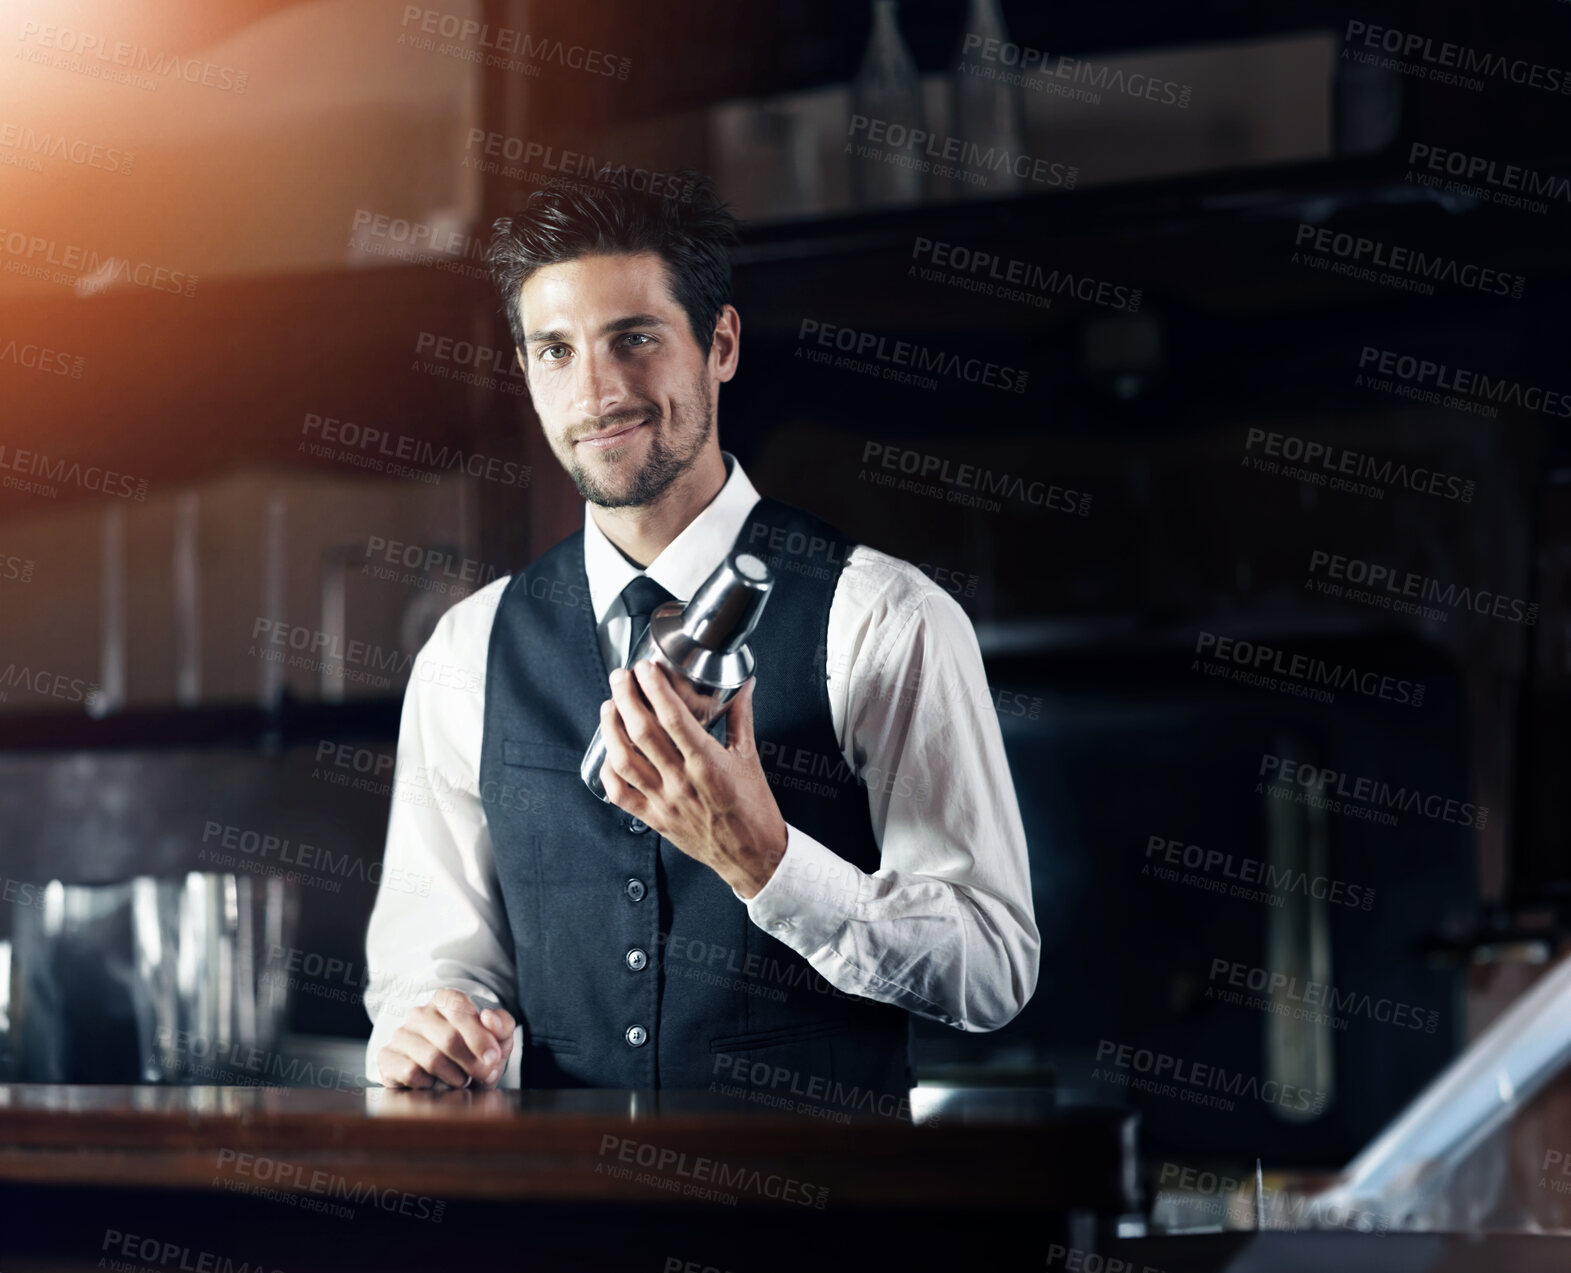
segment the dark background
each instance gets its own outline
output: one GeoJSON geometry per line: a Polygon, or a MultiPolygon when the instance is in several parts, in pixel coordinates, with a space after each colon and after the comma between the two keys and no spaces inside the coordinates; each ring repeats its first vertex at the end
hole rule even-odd
{"type": "MultiPolygon", "coordinates": [[[[0,362],[0,443],[103,466],[147,482],[145,501],[65,486],[52,498],[0,490],[0,553],[35,564],[29,578],[0,578],[0,661],[103,685],[96,707],[13,690],[0,706],[0,864],[13,881],[102,882],[195,869],[212,820],[380,858],[387,796],[340,790],[318,775],[325,744],[392,754],[401,687],[340,689],[296,672],[272,682],[247,648],[258,615],[316,627],[341,566],[359,567],[370,536],[435,547],[507,574],[577,526],[582,506],[545,447],[516,379],[464,386],[421,369],[422,333],[508,350],[496,298],[464,252],[399,260],[343,251],[359,209],[430,222],[443,207],[476,242],[535,185],[462,167],[470,127],[648,167],[710,171],[748,222],[734,261],[744,358],[721,398],[721,436],[762,491],[811,509],[873,546],[965,581],[1028,832],[1043,957],[1037,996],[1006,1030],[975,1037],[924,1024],[919,1059],[926,1077],[1055,1085],[1074,1098],[1139,1105],[1147,1147],[1195,1161],[1340,1166],[1559,950],[1570,869],[1564,790],[1571,554],[1564,420],[1511,405],[1490,416],[1399,397],[1358,382],[1362,350],[1383,349],[1565,393],[1569,193],[1538,213],[1411,182],[1415,141],[1549,174],[1571,174],[1566,96],[1490,78],[1481,91],[1353,66],[1350,19],[1571,68],[1568,5],[1003,4],[1012,41],[1094,62],[1145,57],[1194,88],[1188,108],[1121,97],[1078,107],[1023,89],[1026,148],[1077,164],[1076,188],[958,193],[931,183],[903,207],[857,201],[855,159],[823,146],[807,192],[757,180],[771,153],[722,142],[721,114],[829,93],[857,77],[870,23],[858,4],[481,5],[484,21],[631,57],[625,81],[545,63],[536,77],[479,68],[460,84],[454,58],[395,50],[401,6],[180,5],[129,39],[254,67],[243,96],[165,82],[154,92],[88,88],[63,69],[7,99],[9,113],[137,151],[131,172],[0,167],[0,225],[189,269],[200,277],[191,297],[121,286],[93,296],[0,273],[0,334],[81,357],[79,378],[0,362]],[[1309,943],[1336,985],[1434,1013],[1433,1033],[1356,1016],[1327,1036],[1206,997],[1215,957],[1266,967],[1309,943]],[[1307,1074],[1327,1106],[1307,1121],[1246,1101],[1228,1116],[1099,1079],[1096,1050],[1109,1040],[1260,1076],[1307,1074]],[[1292,900],[1279,910],[1143,874],[1152,835],[1273,862],[1309,852],[1327,875],[1376,891],[1371,911],[1292,900]],[[1421,709],[1344,692],[1330,706],[1209,677],[1194,667],[1200,633],[1217,633],[1425,683],[1421,709]],[[531,465],[527,490],[446,475],[431,485],[372,474],[301,451],[310,412],[531,465]],[[1305,589],[1311,552],[1342,554],[1537,603],[1534,627],[1456,609],[1426,621],[1305,589]],[[1441,283],[1423,296],[1295,262],[1296,229],[1306,222],[1524,276],[1519,300],[1441,283]],[[1021,394],[945,379],[928,391],[804,360],[804,320],[904,339],[1030,372],[1021,394]],[[1278,800],[1257,786],[1265,752],[1489,808],[1484,829],[1403,813],[1395,826],[1278,800]],[[1091,494],[1085,517],[1010,498],[994,513],[870,484],[865,459],[880,444],[1091,494]],[[1250,468],[1252,428],[1458,476],[1474,486],[1467,503],[1388,483],[1372,498],[1250,468]],[[914,276],[925,239],[1141,290],[1139,313],[1058,295],[1044,308],[914,276]],[[199,577],[196,637],[179,627],[180,534],[199,577]],[[269,594],[268,525],[285,526],[269,594]],[[1309,88],[1273,91],[1290,66],[1309,88]]],[[[300,894],[298,946],[357,964],[374,887],[352,879],[300,894]]],[[[415,588],[348,583],[347,631],[406,649],[441,611],[415,588]]],[[[935,83],[953,70],[965,5],[903,3],[898,24],[919,69],[935,83]]],[[[292,1036],[365,1036],[358,1001],[299,994],[291,1007],[292,1036]]],[[[119,31],[130,18],[82,5],[80,24],[119,31]]],[[[846,120],[844,101],[824,97],[818,118],[846,120]]]]}

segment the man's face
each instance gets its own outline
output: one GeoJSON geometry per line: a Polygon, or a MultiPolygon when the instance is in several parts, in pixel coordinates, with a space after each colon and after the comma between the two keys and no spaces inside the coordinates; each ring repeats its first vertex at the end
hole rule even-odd
{"type": "Polygon", "coordinates": [[[535,409],[550,446],[586,500],[609,509],[652,504],[698,458],[713,432],[714,370],[693,338],[686,314],[671,294],[663,261],[651,253],[588,256],[538,269],[523,285],[519,300],[526,345],[520,352],[535,409]]]}

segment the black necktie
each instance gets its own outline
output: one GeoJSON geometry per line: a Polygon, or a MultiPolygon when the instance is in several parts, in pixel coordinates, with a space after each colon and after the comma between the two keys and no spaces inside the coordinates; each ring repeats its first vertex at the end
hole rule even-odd
{"type": "Polygon", "coordinates": [[[628,657],[636,649],[648,626],[653,610],[663,603],[674,599],[672,594],[657,582],[643,574],[639,574],[622,590],[621,599],[631,619],[629,643],[627,649],[628,657]]]}

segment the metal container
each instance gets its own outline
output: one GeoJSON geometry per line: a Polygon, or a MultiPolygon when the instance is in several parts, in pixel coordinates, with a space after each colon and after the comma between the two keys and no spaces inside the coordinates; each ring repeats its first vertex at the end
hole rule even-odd
{"type": "Polygon", "coordinates": [[[257,1055],[274,1049],[286,1024],[290,994],[284,954],[293,943],[299,905],[298,888],[281,878],[193,871],[174,878],[137,877],[112,884],[67,884],[53,880],[38,893],[36,904],[18,909],[11,953],[13,997],[9,1006],[11,1069],[17,1079],[36,1082],[226,1082],[238,1068],[254,1070],[257,1055]]]}
{"type": "MultiPolygon", "coordinates": [[[[749,553],[731,553],[685,604],[675,601],[663,603],[652,612],[648,630],[630,652],[624,668],[648,657],[668,670],[698,721],[714,734],[721,726],[725,706],[755,671],[755,658],[746,643],[758,623],[775,581],[766,562],[749,553]]],[[[598,727],[581,763],[581,778],[601,801],[607,800],[601,776],[607,752],[598,727]]]]}

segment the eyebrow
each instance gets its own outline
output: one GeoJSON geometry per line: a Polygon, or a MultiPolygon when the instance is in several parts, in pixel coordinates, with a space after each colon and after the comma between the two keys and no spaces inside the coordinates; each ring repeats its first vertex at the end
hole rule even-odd
{"type": "MultiPolygon", "coordinates": [[[[601,330],[600,335],[610,335],[639,328],[654,327],[664,327],[668,325],[663,319],[651,314],[636,314],[615,320],[605,325],[601,330]]],[[[545,342],[561,342],[566,340],[566,335],[558,330],[550,329],[533,332],[526,335],[525,344],[545,342]]]]}

